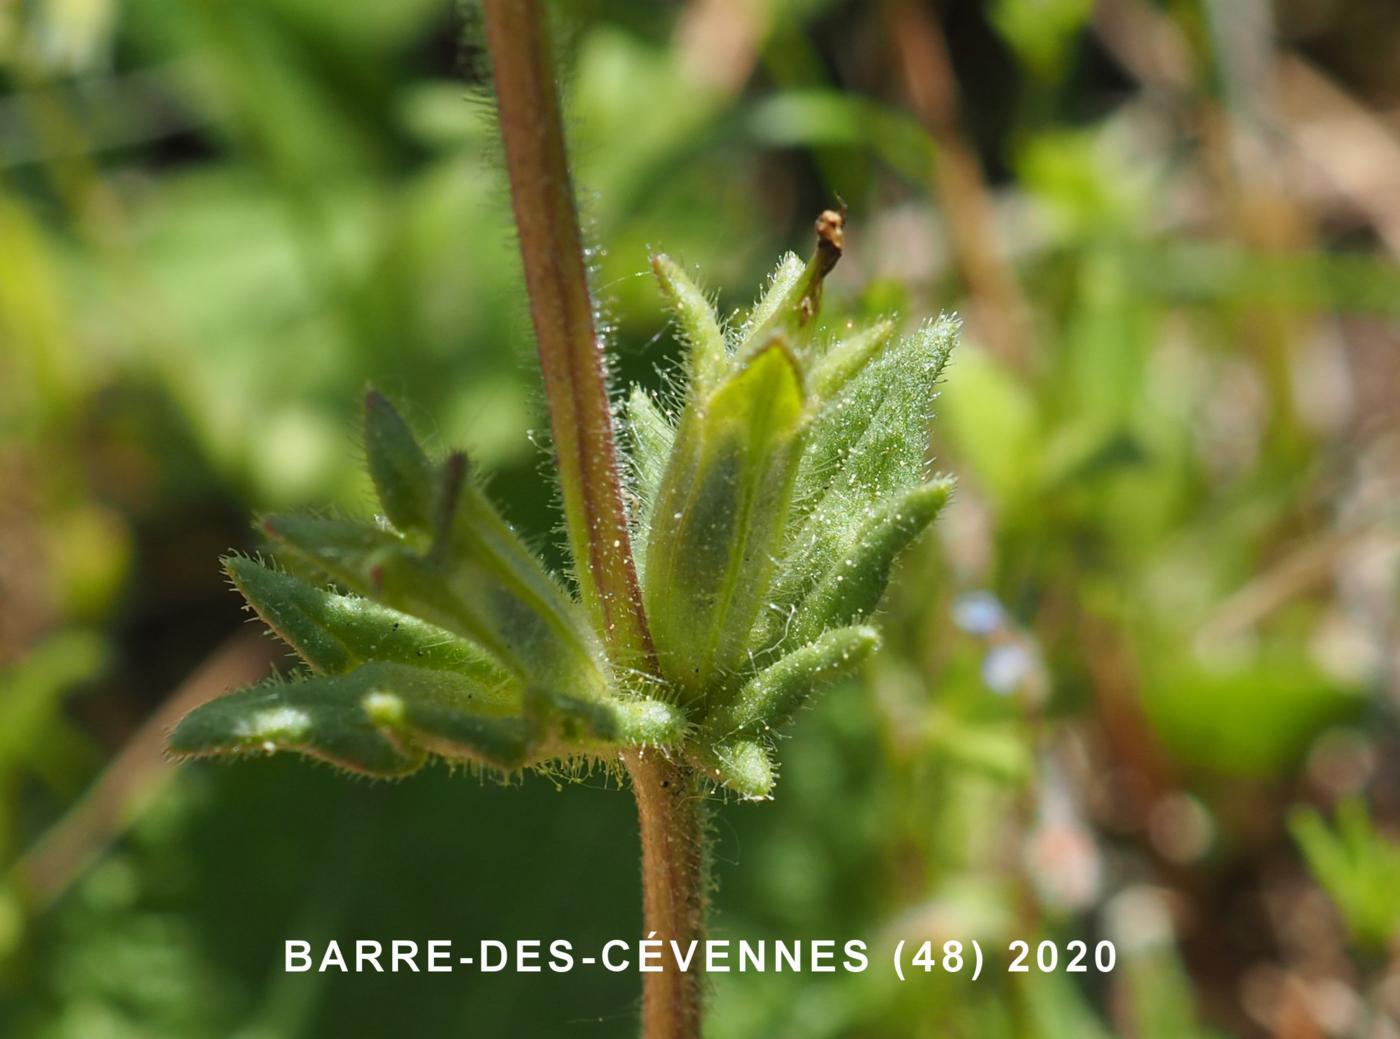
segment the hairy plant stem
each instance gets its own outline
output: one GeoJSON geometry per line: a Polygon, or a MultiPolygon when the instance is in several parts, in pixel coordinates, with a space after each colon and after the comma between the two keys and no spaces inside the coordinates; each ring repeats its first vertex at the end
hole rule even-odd
{"type": "Polygon", "coordinates": [[[673,952],[678,946],[684,956],[691,942],[703,939],[706,887],[704,801],[689,768],[671,760],[658,751],[629,751],[624,754],[638,808],[641,835],[645,937],[662,942],[661,972],[644,974],[643,1039],[698,1039],[701,1031],[702,995],[698,965],[704,958],[698,944],[689,971],[680,971],[673,952]]]}
{"type": "MultiPolygon", "coordinates": [[[[615,664],[658,674],[630,545],[600,341],[596,333],[543,12],[540,0],[484,0],[485,26],[519,241],[549,408],[568,534],[581,596],[615,664]]],[[[680,971],[670,954],[671,941],[684,946],[702,937],[705,890],[703,807],[688,768],[657,751],[623,754],[638,807],[641,835],[645,932],[665,943],[662,972],[644,974],[643,1039],[699,1039],[702,987],[698,971],[680,971]]]]}
{"type": "Polygon", "coordinates": [[[499,117],[519,241],[549,409],[568,534],[582,599],[616,663],[645,667],[652,654],[626,522],[602,351],[596,331],[552,68],[548,36],[540,0],[484,0],[485,26],[497,93],[499,117]]]}

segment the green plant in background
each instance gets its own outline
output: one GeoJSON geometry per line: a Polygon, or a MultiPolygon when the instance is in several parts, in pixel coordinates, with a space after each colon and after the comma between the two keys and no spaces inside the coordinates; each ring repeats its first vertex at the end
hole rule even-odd
{"type": "MultiPolygon", "coordinates": [[[[689,715],[654,654],[688,619],[635,611],[666,588],[644,532],[687,399],[674,389],[628,403],[627,386],[666,384],[684,337],[654,338],[665,296],[643,272],[658,242],[731,311],[826,197],[849,198],[860,225],[819,321],[956,308],[972,316],[938,419],[939,458],[960,480],[946,529],[909,552],[879,614],[882,650],[784,733],[736,733],[720,762],[591,736],[598,712],[534,702],[486,655],[437,654],[438,624],[381,651],[431,671],[476,670],[500,697],[466,733],[492,752],[520,751],[491,737],[536,718],[564,760],[622,760],[643,806],[647,891],[693,892],[694,823],[657,794],[780,754],[782,795],[756,809],[729,792],[706,802],[714,906],[728,935],[1064,940],[1098,932],[1121,943],[1113,978],[949,979],[904,987],[877,969],[849,979],[770,973],[709,977],[707,1036],[967,1035],[1035,1039],[1114,1032],[1159,1037],[1287,1030],[1296,1007],[1255,984],[1273,977],[1393,1021],[1388,958],[1345,914],[1258,914],[1321,887],[1380,937],[1390,912],[1379,892],[1397,812],[1372,761],[1394,756],[1394,464],[1395,227],[1347,165],[1387,136],[1385,47],[1400,23],[1348,2],[1298,20],[1296,6],[1011,0],[986,5],[702,3],[553,5],[566,30],[570,169],[585,188],[591,275],[607,314],[612,392],[586,391],[553,438],[569,502],[572,598],[623,694],[689,715]],[[1326,819],[1307,890],[1289,832],[1303,803],[1326,819]],[[1019,336],[996,328],[1002,292],[975,260],[991,253],[1026,313],[1019,336]],[[1374,839],[1353,841],[1336,799],[1365,798],[1374,839]],[[957,221],[981,165],[993,221],[957,221]],[[610,406],[624,416],[616,459],[590,433],[610,406]]],[[[249,510],[367,510],[370,483],[344,432],[365,383],[383,387],[429,444],[464,446],[497,506],[556,574],[567,569],[526,429],[539,375],[515,356],[524,332],[496,120],[462,95],[483,82],[480,21],[428,0],[352,9],[323,0],[98,3],[35,1],[0,15],[0,601],[0,782],[7,881],[0,893],[0,1034],[54,1036],[392,1033],[407,999],[421,1031],[612,1035],[633,994],[626,976],[461,976],[455,984],[267,973],[267,952],[287,933],[411,935],[425,917],[453,935],[635,932],[631,804],[592,783],[463,783],[452,768],[423,768],[407,783],[350,783],[291,754],[168,776],[151,747],[184,705],[261,678],[274,647],[243,625],[210,560],[243,539],[249,510]],[[529,889],[530,899],[442,899],[429,874],[466,890],[529,889]],[[233,884],[264,908],[252,916],[226,900],[233,884]]],[[[230,565],[345,622],[381,606],[279,550],[279,563],[230,565]]],[[[791,626],[793,575],[774,574],[750,640],[783,639],[752,671],[808,638],[791,626]]],[[[592,362],[592,300],[575,292],[565,340],[585,377],[592,362]]],[[[803,365],[831,339],[805,324],[787,337],[803,365]]],[[[579,380],[551,367],[551,407],[579,380]]],[[[1328,1016],[1316,1028],[1344,1034],[1370,1025],[1328,1016]]]]}
{"type": "MultiPolygon", "coordinates": [[[[625,762],[641,811],[648,930],[681,943],[702,933],[704,824],[694,794],[714,783],[744,798],[766,798],[774,785],[771,738],[822,682],[857,667],[879,644],[876,630],[864,623],[880,600],[897,554],[933,521],[952,489],[950,479],[927,479],[925,457],[929,411],[958,326],[946,317],[899,338],[892,320],[835,336],[819,322],[823,282],[843,253],[844,214],[824,212],[811,261],[784,257],[746,321],[727,331],[705,295],[678,264],[659,254],[652,266],[688,349],[677,401],[663,403],[637,388],[626,403],[627,465],[620,467],[583,267],[544,35],[535,4],[487,3],[487,25],[524,260],[545,376],[578,598],[553,577],[497,512],[460,452],[435,464],[381,393],[366,397],[364,446],[383,515],[372,522],[278,515],[262,522],[287,570],[244,557],[226,559],[227,573],[261,618],[304,658],[309,673],[228,694],[195,710],[171,733],[170,748],[182,756],[296,750],[360,773],[392,777],[416,770],[431,756],[502,771],[625,762]]],[[[648,1036],[698,1035],[699,982],[673,974],[648,991],[643,1018],[648,1036]]]]}
{"type": "Polygon", "coordinates": [[[1394,880],[1400,872],[1400,844],[1378,832],[1362,800],[1351,798],[1338,803],[1334,826],[1330,827],[1316,810],[1297,809],[1290,819],[1291,830],[1313,875],[1336,904],[1354,940],[1368,951],[1379,954],[1400,930],[1400,894],[1394,880]]]}

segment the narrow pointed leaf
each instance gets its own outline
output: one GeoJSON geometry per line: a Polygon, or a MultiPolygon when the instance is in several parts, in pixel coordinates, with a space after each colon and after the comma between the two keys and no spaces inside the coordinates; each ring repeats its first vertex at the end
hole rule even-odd
{"type": "Polygon", "coordinates": [[[687,411],[654,509],[645,586],[647,611],[662,671],[691,698],[701,695],[714,679],[738,667],[744,659],[747,638],[768,589],[774,556],[779,546],[799,450],[804,406],[798,373],[788,350],[777,344],[756,356],[713,395],[704,407],[687,411]]]}
{"type": "Polygon", "coordinates": [[[638,386],[633,388],[627,404],[627,426],[633,443],[632,464],[638,483],[654,495],[660,484],[675,438],[675,428],[650,395],[638,386]]]}
{"type": "Polygon", "coordinates": [[[855,626],[828,631],[810,643],[786,655],[750,679],[729,702],[722,705],[706,722],[706,728],[720,738],[728,738],[739,733],[762,734],[783,724],[807,701],[818,686],[853,671],[878,648],[880,640],[877,630],[867,626],[855,626]]]}
{"type": "Polygon", "coordinates": [[[437,482],[435,468],[423,451],[408,425],[382,394],[370,389],[365,398],[364,434],[368,467],[385,514],[396,527],[403,531],[427,532],[431,526],[437,482]]]}
{"type": "Polygon", "coordinates": [[[225,571],[264,622],[316,671],[340,675],[369,660],[384,660],[435,670],[453,671],[473,680],[486,690],[498,689],[508,698],[511,676],[480,648],[439,627],[358,596],[346,596],[312,586],[291,575],[275,571],[245,556],[224,559],[225,571]]]}
{"type": "Polygon", "coordinates": [[[797,478],[790,523],[798,524],[820,505],[824,495],[831,489],[854,488],[866,502],[877,501],[923,479],[928,424],[938,384],[960,327],[955,319],[944,316],[889,347],[846,384],[845,388],[823,406],[812,422],[807,447],[797,478]]]}
{"type": "Polygon", "coordinates": [[[798,605],[790,636],[799,641],[811,640],[827,628],[847,624],[865,617],[877,606],[887,584],[894,560],[935,518],[949,498],[954,483],[948,479],[940,479],[918,487],[888,504],[862,528],[837,561],[824,573],[798,605]]]}
{"type": "Polygon", "coordinates": [[[177,725],[168,742],[174,753],[194,755],[251,753],[290,749],[352,770],[374,775],[396,775],[420,766],[424,750],[511,768],[524,757],[525,745],[518,704],[502,705],[497,697],[461,675],[377,661],[340,676],[310,676],[287,683],[264,684],[225,695],[195,709],[177,725]]]}
{"type": "Polygon", "coordinates": [[[728,789],[748,800],[761,800],[769,797],[776,781],[776,772],[770,751],[757,740],[739,739],[707,747],[701,756],[700,767],[728,789]]]}
{"type": "Polygon", "coordinates": [[[813,367],[809,379],[809,390],[818,401],[827,400],[837,393],[887,346],[895,330],[894,322],[886,319],[856,333],[833,345],[813,367]]]}
{"type": "Polygon", "coordinates": [[[403,551],[381,556],[373,574],[376,597],[392,608],[418,616],[481,645],[527,683],[553,689],[561,689],[582,700],[597,700],[607,686],[601,648],[580,610],[499,515],[479,487],[468,482],[460,485],[441,540],[426,557],[403,551]]]}
{"type": "Polygon", "coordinates": [[[791,307],[795,298],[800,298],[800,291],[797,287],[802,280],[805,269],[804,263],[795,253],[789,252],[783,256],[770,278],[764,292],[755,305],[742,329],[736,356],[743,358],[760,346],[765,336],[781,323],[780,315],[785,307],[791,307]]]}
{"type": "Polygon", "coordinates": [[[530,747],[529,727],[523,718],[480,716],[442,705],[420,697],[405,697],[389,688],[368,692],[360,702],[365,713],[378,728],[393,734],[400,743],[425,750],[447,760],[479,763],[506,770],[518,769],[526,762],[530,747]]]}
{"type": "MultiPolygon", "coordinates": [[[[865,526],[878,518],[889,503],[925,480],[928,421],[932,402],[958,328],[956,320],[943,318],[885,349],[821,407],[810,425],[805,452],[795,482],[782,563],[774,582],[768,608],[761,614],[750,646],[762,653],[787,635],[797,606],[823,576],[844,560],[865,526]]],[[[822,629],[807,627],[809,637],[822,629]]]]}
{"type": "Polygon", "coordinates": [[[687,365],[691,394],[707,393],[724,377],[729,365],[724,336],[712,304],[681,267],[663,253],[652,256],[652,268],[668,305],[675,317],[682,336],[688,348],[687,365]]]}
{"type": "Polygon", "coordinates": [[[631,440],[630,467],[632,475],[633,509],[633,549],[639,579],[644,580],[647,534],[650,528],[653,507],[675,439],[675,429],[648,393],[639,386],[634,386],[627,402],[627,429],[631,440]]]}
{"type": "Polygon", "coordinates": [[[806,343],[820,310],[824,280],[842,256],[845,214],[829,210],[822,213],[817,220],[817,246],[805,265],[794,266],[795,256],[785,257],[762,299],[745,327],[738,354],[742,358],[752,351],[762,349],[774,335],[785,335],[792,344],[806,343]]]}
{"type": "Polygon", "coordinates": [[[405,544],[401,538],[391,532],[345,520],[289,515],[265,517],[262,523],[263,531],[277,543],[279,551],[290,555],[303,564],[354,591],[366,593],[371,589],[373,571],[381,560],[405,551],[405,544]]]}
{"type": "Polygon", "coordinates": [[[312,678],[291,683],[273,682],[229,693],[195,709],[178,724],[167,741],[172,753],[183,756],[254,755],[283,750],[304,754],[354,772],[377,776],[395,776],[409,773],[421,766],[425,754],[419,749],[401,746],[386,737],[365,713],[359,699],[364,684],[351,676],[312,678]]]}

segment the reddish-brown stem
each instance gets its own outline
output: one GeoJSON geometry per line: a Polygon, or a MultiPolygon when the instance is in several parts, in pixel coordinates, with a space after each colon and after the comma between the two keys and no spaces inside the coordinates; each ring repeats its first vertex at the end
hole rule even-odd
{"type": "Polygon", "coordinates": [[[648,938],[662,942],[661,972],[644,974],[643,1039],[698,1039],[701,1033],[702,997],[701,976],[695,964],[704,956],[701,949],[687,971],[681,971],[673,954],[677,947],[683,954],[703,938],[706,882],[704,847],[703,795],[698,792],[689,769],[672,761],[659,752],[630,751],[624,754],[639,811],[644,887],[644,925],[648,938]]]}
{"type": "Polygon", "coordinates": [[[581,596],[615,661],[646,668],[652,655],[630,544],[600,342],[596,333],[579,228],[569,174],[546,25],[539,0],[484,0],[485,27],[497,93],[499,116],[522,260],[547,397],[569,539],[581,596]]]}
{"type": "MultiPolygon", "coordinates": [[[[615,663],[658,674],[630,545],[600,343],[596,331],[540,0],[484,0],[485,24],[519,241],[548,401],[568,533],[582,598],[615,663]]],[[[680,972],[670,954],[672,940],[684,947],[703,936],[704,885],[702,808],[688,769],[657,751],[624,753],[638,807],[641,835],[645,930],[664,943],[663,971],[644,974],[643,1031],[644,1039],[699,1039],[702,989],[698,972],[680,972]]]]}

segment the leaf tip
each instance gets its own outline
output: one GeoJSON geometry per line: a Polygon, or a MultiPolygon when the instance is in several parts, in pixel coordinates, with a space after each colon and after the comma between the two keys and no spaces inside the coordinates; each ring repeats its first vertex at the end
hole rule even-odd
{"type": "Polygon", "coordinates": [[[776,783],[776,772],[770,752],[756,740],[737,740],[716,746],[711,750],[708,770],[725,787],[746,800],[768,800],[776,783]]]}

